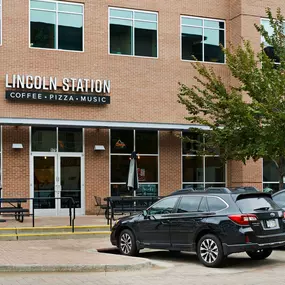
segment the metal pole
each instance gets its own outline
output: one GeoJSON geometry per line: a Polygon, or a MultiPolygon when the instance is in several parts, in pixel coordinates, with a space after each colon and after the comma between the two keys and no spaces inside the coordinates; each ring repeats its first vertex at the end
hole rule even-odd
{"type": "Polygon", "coordinates": [[[32,223],[34,228],[35,224],[35,220],[34,222],[35,214],[34,207],[35,209],[34,204],[34,198],[32,198],[32,223]]]}
{"type": "MultiPolygon", "coordinates": [[[[2,187],[0,187],[0,196],[2,199],[2,187]]],[[[6,220],[4,219],[0,219],[0,222],[6,222],[6,220]]],[[[2,203],[0,203],[0,207],[2,207],[2,203]]],[[[0,212],[0,214],[1,214],[1,213],[0,212]]]]}

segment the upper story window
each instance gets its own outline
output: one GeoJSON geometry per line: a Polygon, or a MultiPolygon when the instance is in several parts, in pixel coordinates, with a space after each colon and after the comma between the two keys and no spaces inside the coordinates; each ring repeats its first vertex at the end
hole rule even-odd
{"type": "Polygon", "coordinates": [[[126,9],[110,8],[109,11],[109,23],[110,27],[109,38],[109,50],[111,54],[128,55],[150,57],[157,57],[157,34],[158,14],[155,12],[138,11],[126,9]]]}
{"type": "Polygon", "coordinates": [[[205,62],[209,62],[224,63],[225,61],[224,54],[219,46],[221,45],[225,46],[225,21],[183,16],[181,18],[181,52],[182,60],[194,60],[195,57],[199,61],[205,62]]]}
{"type": "Polygon", "coordinates": [[[40,48],[78,51],[83,51],[83,30],[84,6],[81,4],[57,1],[34,0],[30,0],[30,47],[40,48]]]}

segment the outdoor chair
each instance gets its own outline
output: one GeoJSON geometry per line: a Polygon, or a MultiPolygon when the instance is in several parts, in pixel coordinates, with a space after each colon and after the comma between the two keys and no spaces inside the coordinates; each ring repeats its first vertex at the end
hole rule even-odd
{"type": "Polygon", "coordinates": [[[105,216],[106,214],[107,206],[106,204],[102,204],[102,200],[101,197],[97,196],[94,196],[95,202],[95,207],[98,207],[99,208],[97,213],[97,217],[100,213],[101,209],[104,210],[105,210],[105,216]]]}

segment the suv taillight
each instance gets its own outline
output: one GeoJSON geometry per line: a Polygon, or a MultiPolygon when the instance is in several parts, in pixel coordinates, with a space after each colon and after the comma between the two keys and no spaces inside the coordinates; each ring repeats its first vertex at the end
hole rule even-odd
{"type": "Polygon", "coordinates": [[[240,225],[249,225],[249,222],[253,221],[257,221],[257,219],[256,215],[252,214],[243,214],[239,215],[229,215],[228,217],[234,222],[240,225]]]}

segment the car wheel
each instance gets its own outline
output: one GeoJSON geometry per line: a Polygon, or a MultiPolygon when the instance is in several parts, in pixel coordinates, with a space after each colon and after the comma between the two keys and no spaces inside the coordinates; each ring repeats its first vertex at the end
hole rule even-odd
{"type": "Polygon", "coordinates": [[[210,234],[207,234],[200,239],[198,243],[197,250],[197,254],[199,259],[202,264],[208,267],[221,267],[225,258],[220,240],[214,235],[210,234]]]}
{"type": "Polygon", "coordinates": [[[272,251],[272,249],[259,249],[261,250],[252,251],[248,251],[246,252],[250,258],[251,257],[254,260],[261,260],[265,259],[271,255],[272,251]]]}
{"type": "Polygon", "coordinates": [[[137,248],[135,238],[133,233],[129,230],[125,229],[120,233],[119,240],[119,249],[122,255],[134,256],[138,254],[139,250],[137,248]]]}

